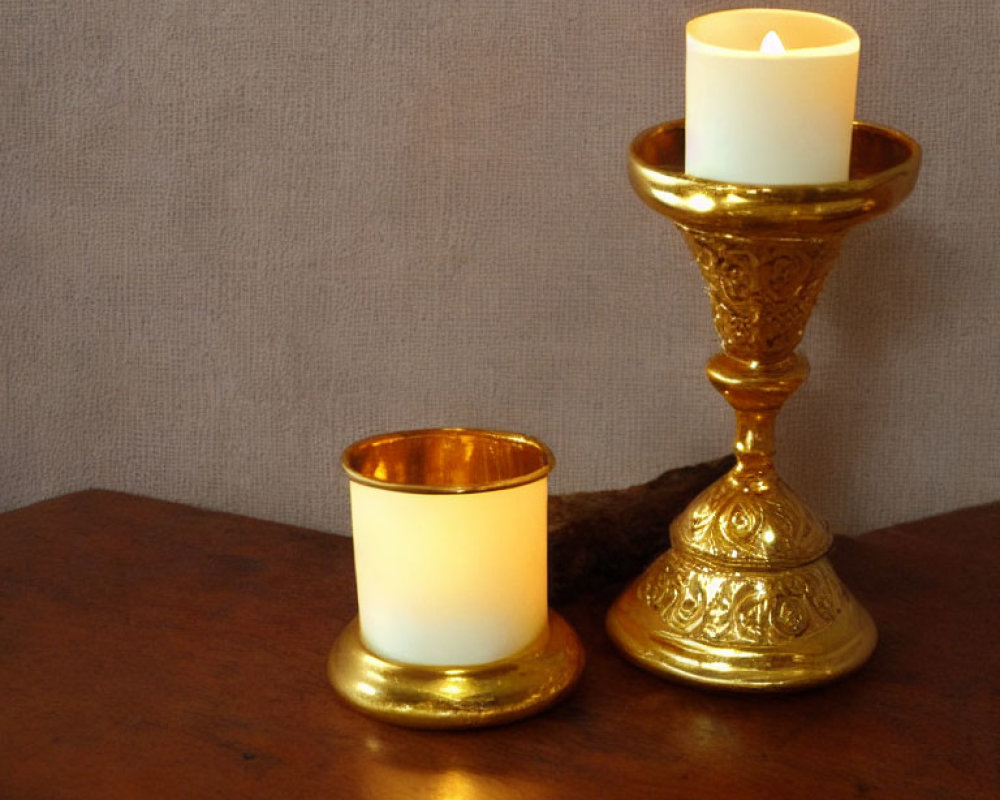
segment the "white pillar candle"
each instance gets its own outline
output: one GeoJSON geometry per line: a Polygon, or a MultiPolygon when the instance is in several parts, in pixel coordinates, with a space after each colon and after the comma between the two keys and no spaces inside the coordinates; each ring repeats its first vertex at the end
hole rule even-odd
{"type": "Polygon", "coordinates": [[[737,183],[756,184],[812,184],[842,181],[848,178],[860,40],[854,29],[840,20],[810,12],[769,9],[740,9],[709,14],[688,21],[686,32],[687,45],[685,131],[685,171],[692,176],[737,183]]]}
{"type": "Polygon", "coordinates": [[[357,443],[345,452],[344,464],[352,480],[350,490],[361,638],[367,648],[387,661],[430,666],[469,666],[497,661],[524,649],[545,631],[547,623],[547,478],[553,462],[550,451],[535,439],[492,432],[448,429],[391,434],[357,443]]]}

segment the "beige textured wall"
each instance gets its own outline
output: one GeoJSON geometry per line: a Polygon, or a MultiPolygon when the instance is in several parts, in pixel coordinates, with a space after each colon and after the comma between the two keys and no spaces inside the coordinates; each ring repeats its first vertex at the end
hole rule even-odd
{"type": "MultiPolygon", "coordinates": [[[[336,464],[340,449],[358,436],[391,429],[456,424],[516,429],[539,435],[557,452],[554,491],[622,486],[728,450],[731,414],[703,377],[703,363],[716,347],[703,288],[678,234],[634,197],[624,173],[625,144],[642,127],[683,114],[683,24],[690,16],[735,4],[711,2],[460,2],[11,0],[0,13],[0,361],[4,376],[0,423],[0,507],[8,508],[85,486],[113,488],[345,532],[347,488],[336,464]]],[[[996,335],[1000,119],[1000,4],[992,0],[832,0],[808,6],[849,20],[863,37],[859,117],[900,127],[925,145],[925,168],[916,194],[897,212],[854,233],[816,311],[803,347],[814,365],[811,379],[786,408],[780,428],[781,465],[788,481],[841,531],[852,532],[1000,496],[1000,341],[996,335]]]]}

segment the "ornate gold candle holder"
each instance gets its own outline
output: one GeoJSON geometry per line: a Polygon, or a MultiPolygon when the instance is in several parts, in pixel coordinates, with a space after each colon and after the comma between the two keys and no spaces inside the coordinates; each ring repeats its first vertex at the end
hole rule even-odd
{"type": "Polygon", "coordinates": [[[648,130],[635,137],[629,152],[629,173],[634,189],[647,204],[673,221],[684,234],[705,279],[723,352],[709,359],[707,377],[736,412],[735,467],[696,498],[671,526],[671,546],[619,598],[606,619],[610,636],[630,660],[656,673],[701,685],[740,690],[794,689],[826,682],[861,666],[875,647],[876,631],[872,620],[836,575],[826,556],[832,540],[828,529],[778,476],[774,465],[776,416],[809,373],[807,360],[794,352],[844,236],[851,227],[888,211],[909,195],[919,172],[920,147],[903,133],[865,123],[854,124],[850,180],[815,186],[756,186],[727,184],[683,175],[684,125],[681,119],[648,130]]]}
{"type": "Polygon", "coordinates": [[[498,725],[536,713],[561,700],[575,686],[584,665],[583,648],[571,627],[547,606],[547,476],[555,462],[549,449],[537,439],[512,433],[457,428],[410,431],[374,436],[347,447],[341,462],[351,480],[351,501],[359,616],[339,634],[328,659],[328,676],[336,691],[358,710],[398,725],[428,728],[456,728],[498,725]]]}

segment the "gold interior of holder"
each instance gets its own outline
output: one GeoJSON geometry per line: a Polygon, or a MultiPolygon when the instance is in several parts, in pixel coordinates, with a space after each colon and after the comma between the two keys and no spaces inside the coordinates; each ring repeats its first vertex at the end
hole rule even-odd
{"type": "MultiPolygon", "coordinates": [[[[865,122],[855,122],[852,134],[852,145],[849,183],[876,175],[906,164],[914,155],[914,141],[898,131],[865,122]]],[[[685,129],[681,121],[672,121],[653,128],[636,137],[632,144],[632,153],[642,164],[667,172],[684,173],[685,129]]],[[[821,193],[834,190],[853,194],[857,189],[841,184],[799,186],[796,192],[821,193]]],[[[704,179],[705,184],[711,186],[727,186],[732,185],[704,179]]],[[[788,192],[790,187],[783,185],[779,191],[788,192]]]]}
{"type": "Polygon", "coordinates": [[[555,460],[549,448],[537,439],[517,433],[459,428],[445,428],[408,431],[377,435],[352,444],[342,455],[342,465],[352,480],[379,488],[418,493],[462,493],[490,491],[528,484],[546,476],[554,466],[555,460]]]}

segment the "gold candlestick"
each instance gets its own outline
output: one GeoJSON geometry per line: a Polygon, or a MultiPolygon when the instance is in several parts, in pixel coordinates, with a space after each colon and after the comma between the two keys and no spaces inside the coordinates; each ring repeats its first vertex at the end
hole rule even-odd
{"type": "Polygon", "coordinates": [[[629,150],[629,173],[634,188],[646,203],[672,220],[683,233],[706,280],[722,351],[707,364],[708,379],[736,411],[735,467],[698,497],[671,525],[671,546],[619,598],[608,614],[608,633],[626,656],[641,666],[664,676],[714,687],[743,690],[794,689],[826,682],[859,667],[875,648],[876,630],[871,618],[840,581],[825,555],[832,541],[828,529],[776,474],[774,432],[778,410],[808,375],[808,361],[794,352],[847,229],[891,209],[906,197],[916,181],[921,156],[918,144],[898,131],[855,122],[849,181],[815,186],[753,186],[722,183],[683,175],[684,129],[682,120],[659,125],[638,135],[629,150]]]}

